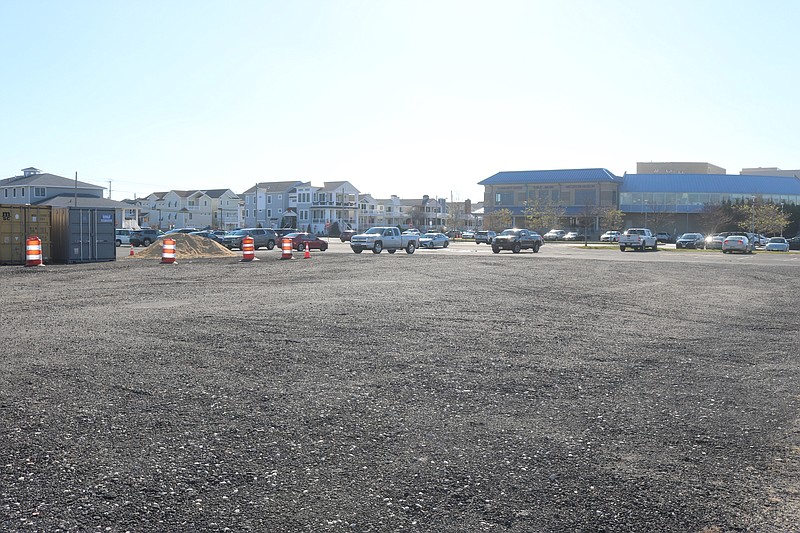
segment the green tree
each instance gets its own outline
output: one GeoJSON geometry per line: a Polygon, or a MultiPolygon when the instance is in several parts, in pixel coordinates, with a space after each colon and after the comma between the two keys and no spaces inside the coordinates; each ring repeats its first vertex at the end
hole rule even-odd
{"type": "Polygon", "coordinates": [[[512,223],[512,214],[510,210],[505,208],[503,209],[497,210],[484,215],[484,229],[490,230],[498,232],[510,227],[512,223]]]}
{"type": "Polygon", "coordinates": [[[600,218],[601,226],[607,230],[614,230],[623,231],[624,213],[618,209],[610,208],[603,208],[600,214],[600,218]]]}
{"type": "Polygon", "coordinates": [[[780,206],[772,203],[759,202],[757,198],[756,200],[749,203],[739,203],[732,207],[737,221],[737,226],[743,230],[761,234],[780,234],[790,223],[790,214],[782,210],[780,206]]]}

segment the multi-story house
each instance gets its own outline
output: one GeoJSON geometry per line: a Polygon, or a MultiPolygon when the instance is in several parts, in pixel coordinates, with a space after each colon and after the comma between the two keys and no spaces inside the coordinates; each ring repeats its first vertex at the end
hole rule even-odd
{"type": "Polygon", "coordinates": [[[377,200],[383,207],[384,217],[384,224],[387,226],[396,226],[405,229],[412,225],[412,213],[415,200],[404,200],[393,194],[390,198],[377,200]]]}
{"type": "Polygon", "coordinates": [[[358,197],[360,193],[353,185],[346,181],[338,181],[336,182],[324,182],[323,186],[312,192],[312,200],[310,208],[311,214],[311,221],[310,225],[312,232],[326,234],[332,223],[338,223],[339,227],[358,227],[358,197]]]}
{"type": "Polygon", "coordinates": [[[138,209],[134,206],[102,197],[106,188],[48,173],[43,173],[38,169],[30,167],[22,170],[22,175],[0,180],[0,204],[23,205],[27,204],[36,205],[49,205],[55,207],[70,207],[113,208],[115,212],[115,225],[119,227],[131,228],[136,226],[138,219],[138,209]]]}
{"type": "Polygon", "coordinates": [[[258,227],[273,228],[291,226],[296,222],[296,214],[294,210],[287,215],[290,205],[291,193],[298,186],[303,184],[299,181],[283,181],[281,182],[260,182],[250,188],[240,195],[244,201],[243,222],[245,227],[258,227]]]}
{"type": "Polygon", "coordinates": [[[154,227],[165,230],[175,228],[186,227],[232,229],[239,226],[239,197],[229,189],[206,190],[155,192],[136,201],[142,209],[141,227],[154,227]]]}
{"type": "Polygon", "coordinates": [[[361,194],[358,199],[359,206],[358,213],[358,230],[364,230],[374,226],[383,226],[390,225],[387,221],[385,210],[385,206],[381,201],[374,198],[369,194],[361,194]]]}

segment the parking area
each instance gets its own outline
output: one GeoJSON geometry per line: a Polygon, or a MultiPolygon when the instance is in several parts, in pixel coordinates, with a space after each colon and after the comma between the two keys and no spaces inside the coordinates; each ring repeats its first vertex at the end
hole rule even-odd
{"type": "Polygon", "coordinates": [[[457,242],[444,250],[357,255],[335,240],[328,251],[285,262],[278,251],[258,250],[259,262],[241,263],[235,258],[180,260],[174,266],[124,257],[113,263],[0,268],[0,304],[5,309],[0,358],[0,448],[0,530],[186,530],[327,531],[792,531],[800,521],[800,380],[796,336],[800,318],[796,254],[725,255],[701,252],[625,252],[549,243],[539,252],[492,254],[488,246],[457,242]]]}

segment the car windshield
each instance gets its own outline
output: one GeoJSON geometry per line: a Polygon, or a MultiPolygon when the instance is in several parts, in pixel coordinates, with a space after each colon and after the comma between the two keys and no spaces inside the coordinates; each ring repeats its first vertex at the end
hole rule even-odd
{"type": "Polygon", "coordinates": [[[769,241],[771,243],[785,243],[786,241],[784,238],[780,237],[773,237],[775,238],[770,238],[769,241]]]}
{"type": "Polygon", "coordinates": [[[291,238],[295,238],[301,236],[301,234],[296,232],[292,233],[285,234],[284,237],[291,238]]]}
{"type": "Polygon", "coordinates": [[[436,238],[438,234],[436,233],[427,233],[423,235],[423,237],[430,238],[436,238]]]}
{"type": "Polygon", "coordinates": [[[684,234],[681,238],[690,240],[697,239],[701,237],[699,234],[693,233],[686,233],[688,234],[684,234]]]}
{"type": "Polygon", "coordinates": [[[364,233],[369,234],[382,234],[383,232],[383,228],[379,228],[375,227],[377,228],[371,228],[369,229],[364,233]]]}
{"type": "Polygon", "coordinates": [[[501,232],[501,235],[517,235],[519,232],[519,230],[511,229],[506,229],[501,232]]]}

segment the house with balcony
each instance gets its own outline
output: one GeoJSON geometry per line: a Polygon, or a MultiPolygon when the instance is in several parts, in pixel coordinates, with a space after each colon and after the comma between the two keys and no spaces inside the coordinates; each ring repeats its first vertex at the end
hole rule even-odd
{"type": "Polygon", "coordinates": [[[378,199],[379,204],[383,206],[384,220],[383,225],[390,226],[397,226],[405,230],[412,225],[412,213],[414,204],[414,200],[405,200],[396,195],[392,195],[389,199],[378,199]]]}
{"type": "Polygon", "coordinates": [[[323,186],[318,188],[312,193],[310,211],[311,221],[310,226],[313,233],[326,234],[332,224],[338,223],[339,227],[355,227],[359,225],[357,220],[359,207],[358,199],[360,191],[347,181],[338,181],[334,182],[324,182],[323,186]]]}
{"type": "Polygon", "coordinates": [[[115,223],[116,227],[131,228],[137,227],[139,213],[137,207],[103,197],[105,188],[100,186],[43,172],[33,167],[22,169],[22,175],[12,177],[0,180],[0,204],[17,205],[41,205],[55,207],[113,208],[115,213],[115,223]]]}

